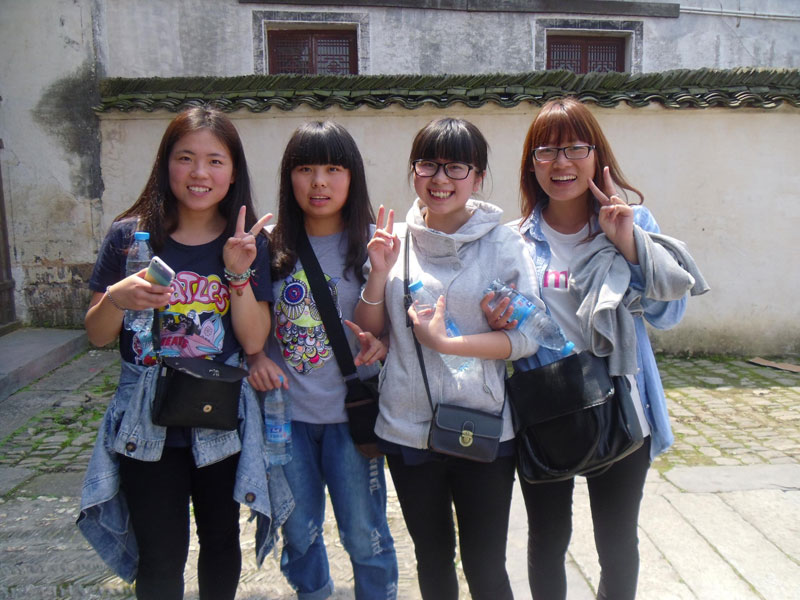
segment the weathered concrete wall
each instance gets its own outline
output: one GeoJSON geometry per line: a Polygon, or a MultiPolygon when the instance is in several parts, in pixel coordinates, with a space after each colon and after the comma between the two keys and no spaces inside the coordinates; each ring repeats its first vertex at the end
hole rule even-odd
{"type": "MultiPolygon", "coordinates": [[[[344,13],[365,15],[367,39],[359,39],[366,64],[365,74],[515,73],[534,70],[545,60],[536,54],[536,21],[568,19],[642,22],[643,37],[639,62],[644,73],[681,68],[759,66],[792,68],[800,66],[800,8],[796,0],[693,0],[682,4],[679,18],[552,13],[482,12],[349,6],[345,4],[334,8],[267,3],[241,4],[234,0],[177,0],[154,3],[150,0],[96,0],[105,7],[103,22],[107,75],[125,77],[197,75],[229,76],[257,72],[254,62],[254,36],[261,36],[261,28],[254,27],[253,14],[344,13]],[[686,11],[694,9],[708,10],[706,15],[686,11]],[[749,13],[765,17],[759,18],[733,15],[749,13]]],[[[302,16],[292,16],[291,20],[302,21],[302,16]]]]}
{"type": "MultiPolygon", "coordinates": [[[[675,331],[653,333],[657,346],[672,351],[775,353],[800,351],[800,285],[796,263],[800,257],[795,240],[800,211],[796,190],[800,188],[800,174],[794,166],[794,148],[800,136],[800,110],[785,108],[772,111],[719,109],[674,111],[653,106],[645,109],[594,109],[628,178],[645,193],[645,204],[653,211],[664,232],[686,241],[712,287],[712,293],[691,300],[684,321],[675,331]]],[[[459,116],[471,120],[485,133],[491,146],[490,163],[491,176],[485,187],[485,197],[504,208],[509,221],[518,215],[519,155],[526,130],[537,110],[533,107],[467,109],[456,106],[447,110],[361,109],[351,112],[335,109],[321,113],[305,108],[288,113],[273,112],[257,115],[241,112],[232,115],[243,137],[260,210],[274,211],[280,158],[290,134],[302,121],[324,117],[338,120],[353,134],[364,156],[372,200],[376,207],[383,202],[404,216],[414,193],[407,180],[407,158],[413,136],[428,120],[441,116],[459,116]]],[[[160,136],[172,114],[163,112],[149,115],[116,113],[102,117],[102,167],[106,183],[103,227],[138,195],[147,177],[160,136]]]]}
{"type": "Polygon", "coordinates": [[[0,106],[0,135],[6,148],[1,151],[4,191],[17,316],[21,321],[53,326],[78,325],[82,322],[87,300],[85,286],[96,252],[92,205],[98,205],[103,186],[100,170],[100,143],[98,121],[90,106],[98,102],[92,29],[94,4],[88,0],[4,1],[0,10],[0,75],[2,99],[0,106]]]}

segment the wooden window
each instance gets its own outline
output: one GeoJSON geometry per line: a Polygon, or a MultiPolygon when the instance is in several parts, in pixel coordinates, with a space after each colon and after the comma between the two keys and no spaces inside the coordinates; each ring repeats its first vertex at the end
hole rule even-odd
{"type": "Polygon", "coordinates": [[[341,30],[269,30],[268,36],[269,71],[271,74],[338,75],[357,74],[358,70],[357,40],[355,31],[341,30]]]}
{"type": "Polygon", "coordinates": [[[625,39],[621,37],[573,36],[547,35],[547,70],[568,70],[581,74],[591,72],[625,72],[625,39]]]}

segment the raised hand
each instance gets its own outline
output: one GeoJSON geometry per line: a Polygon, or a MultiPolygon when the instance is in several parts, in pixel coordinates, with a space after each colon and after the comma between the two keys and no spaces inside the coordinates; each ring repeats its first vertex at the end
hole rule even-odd
{"type": "Polygon", "coordinates": [[[389,208],[387,216],[387,211],[382,204],[379,208],[376,223],[376,230],[368,244],[367,249],[372,271],[380,273],[387,273],[395,264],[400,252],[400,240],[398,236],[393,233],[394,215],[394,211],[389,208]],[[386,220],[384,224],[384,217],[386,220]]]}
{"type": "Polygon", "coordinates": [[[589,188],[601,206],[598,221],[601,228],[608,238],[626,258],[630,263],[637,263],[638,261],[633,232],[634,210],[617,194],[617,190],[608,166],[603,169],[604,190],[600,190],[593,181],[589,179],[589,188]]]}
{"type": "Polygon", "coordinates": [[[387,347],[381,340],[375,337],[372,333],[363,331],[358,325],[348,320],[342,321],[354,332],[359,341],[360,351],[354,358],[354,362],[356,366],[369,365],[384,359],[387,353],[387,347]]]}
{"type": "Polygon", "coordinates": [[[272,214],[267,212],[248,232],[244,231],[246,207],[242,205],[238,215],[236,229],[233,237],[229,238],[223,248],[223,260],[227,269],[237,274],[244,273],[251,265],[257,254],[256,240],[255,236],[259,234],[264,227],[272,218],[272,214]]]}

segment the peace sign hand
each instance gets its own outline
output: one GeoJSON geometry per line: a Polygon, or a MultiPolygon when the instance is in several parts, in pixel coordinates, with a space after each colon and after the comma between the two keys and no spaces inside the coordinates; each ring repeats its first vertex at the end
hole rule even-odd
{"type": "Polygon", "coordinates": [[[619,196],[608,166],[603,168],[604,191],[601,191],[593,181],[589,180],[589,188],[601,206],[598,218],[599,225],[608,238],[630,263],[638,263],[636,248],[633,235],[634,213],[633,209],[619,196]]]}
{"type": "Polygon", "coordinates": [[[255,236],[259,234],[264,227],[272,218],[272,214],[267,212],[248,232],[244,231],[246,207],[242,205],[238,215],[236,229],[233,237],[228,239],[223,249],[223,260],[226,268],[230,271],[237,274],[244,273],[250,266],[255,258],[257,253],[256,240],[255,236]]]}
{"type": "Polygon", "coordinates": [[[387,217],[385,208],[382,204],[379,208],[376,223],[376,230],[367,245],[367,249],[372,271],[380,273],[387,273],[395,264],[400,252],[400,240],[398,236],[393,233],[394,215],[394,211],[390,209],[387,217]],[[384,217],[386,217],[385,226],[384,225],[384,217]]]}

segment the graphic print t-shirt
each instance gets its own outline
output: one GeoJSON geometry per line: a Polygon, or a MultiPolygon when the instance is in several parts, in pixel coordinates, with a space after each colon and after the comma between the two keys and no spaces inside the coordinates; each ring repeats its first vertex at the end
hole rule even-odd
{"type": "MultiPolygon", "coordinates": [[[[347,421],[344,403],[346,388],[302,264],[299,259],[292,272],[284,278],[273,282],[273,332],[268,343],[268,355],[287,374],[292,407],[292,420],[318,424],[342,423],[347,421]]],[[[341,318],[351,320],[360,290],[360,283],[350,270],[346,279],[343,272],[346,247],[346,234],[338,233],[333,235],[309,238],[341,318]]],[[[350,329],[344,326],[346,336],[354,357],[357,352],[354,337],[350,329]]],[[[368,376],[377,372],[377,367],[366,368],[358,367],[361,376],[368,376]]]]}
{"type": "MultiPolygon", "coordinates": [[[[240,346],[233,333],[230,309],[230,290],[223,275],[224,267],[221,253],[228,236],[223,235],[208,243],[196,246],[187,246],[167,238],[164,248],[157,254],[177,273],[172,283],[173,293],[168,306],[161,309],[161,335],[162,356],[207,357],[223,362],[232,354],[240,350],[240,346]]],[[[131,241],[135,224],[134,219],[114,223],[104,241],[90,281],[90,289],[101,292],[107,287],[125,277],[125,252],[131,241]]],[[[135,333],[123,328],[120,334],[120,350],[123,360],[137,364],[153,365],[156,361],[153,349],[151,331],[135,333]]],[[[258,236],[258,256],[251,267],[256,270],[251,282],[256,299],[260,301],[271,301],[272,295],[266,238],[258,236]]]]}

